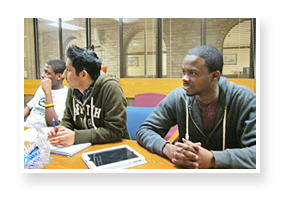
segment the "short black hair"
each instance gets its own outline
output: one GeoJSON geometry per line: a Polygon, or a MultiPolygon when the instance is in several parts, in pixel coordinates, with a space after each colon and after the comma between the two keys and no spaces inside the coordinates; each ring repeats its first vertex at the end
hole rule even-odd
{"type": "Polygon", "coordinates": [[[91,77],[94,81],[99,77],[102,63],[95,52],[91,50],[83,48],[81,48],[75,45],[73,45],[68,48],[66,53],[67,57],[68,58],[72,60],[72,64],[76,71],[77,76],[81,71],[85,70],[91,77]]]}
{"type": "Polygon", "coordinates": [[[54,74],[63,73],[66,68],[66,64],[63,60],[56,59],[52,60],[51,60],[45,63],[48,64],[50,67],[51,65],[51,69],[56,73],[54,74]]]}
{"type": "Polygon", "coordinates": [[[205,59],[205,62],[208,68],[210,73],[211,73],[218,70],[222,75],[223,63],[223,56],[221,52],[217,49],[214,47],[207,45],[201,45],[203,46],[196,47],[190,50],[187,54],[188,55],[194,55],[202,58],[205,59]]]}

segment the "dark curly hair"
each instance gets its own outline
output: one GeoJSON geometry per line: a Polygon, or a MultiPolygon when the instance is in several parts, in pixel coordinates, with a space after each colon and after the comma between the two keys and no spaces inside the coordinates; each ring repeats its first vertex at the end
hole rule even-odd
{"type": "Polygon", "coordinates": [[[48,64],[50,67],[51,65],[51,69],[56,73],[54,74],[63,73],[66,68],[66,64],[63,60],[56,59],[52,60],[51,60],[45,63],[48,64]]]}
{"type": "Polygon", "coordinates": [[[68,48],[66,53],[67,57],[68,58],[72,60],[72,64],[76,71],[77,76],[81,71],[85,70],[91,77],[94,81],[99,77],[102,63],[95,52],[87,49],[81,48],[75,45],[73,45],[68,48]]]}
{"type": "Polygon", "coordinates": [[[202,45],[202,46],[191,49],[187,54],[188,55],[194,55],[202,58],[205,59],[205,63],[208,68],[210,73],[218,70],[222,75],[223,63],[223,57],[221,52],[217,49],[211,46],[206,45],[202,45]]]}

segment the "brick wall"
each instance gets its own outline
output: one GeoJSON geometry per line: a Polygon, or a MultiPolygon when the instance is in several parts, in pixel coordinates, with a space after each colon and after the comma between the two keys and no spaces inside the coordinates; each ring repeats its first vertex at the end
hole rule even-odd
{"type": "MultiPolygon", "coordinates": [[[[185,18],[165,18],[163,21],[163,38],[167,54],[166,64],[167,72],[166,77],[180,77],[182,72],[181,67],[183,59],[188,51],[189,50],[201,44],[201,19],[185,18]]],[[[103,62],[103,65],[108,67],[107,71],[119,78],[120,77],[119,54],[119,34],[118,21],[114,23],[110,22],[106,24],[102,22],[101,25],[92,27],[97,29],[97,35],[93,29],[92,32],[92,44],[96,46],[101,46],[101,48],[96,48],[95,51],[103,62]]],[[[206,44],[211,45],[221,50],[224,38],[230,29],[240,21],[244,19],[232,18],[208,18],[206,21],[206,44]]],[[[40,67],[42,70],[46,61],[59,58],[58,35],[57,31],[44,32],[39,38],[40,48],[40,67]]],[[[124,36],[124,52],[127,53],[129,44],[135,35],[142,30],[145,30],[145,20],[143,19],[138,22],[126,25],[124,25],[123,38],[124,36]]],[[[67,46],[74,43],[84,47],[86,46],[85,30],[82,30],[74,32],[64,30],[63,39],[64,40],[71,36],[77,37],[67,44],[67,46]]],[[[152,28],[153,20],[149,18],[148,30],[154,30],[156,35],[156,20],[155,23],[155,27],[152,28]]],[[[32,75],[35,70],[34,68],[27,69],[28,75],[32,75]]]]}

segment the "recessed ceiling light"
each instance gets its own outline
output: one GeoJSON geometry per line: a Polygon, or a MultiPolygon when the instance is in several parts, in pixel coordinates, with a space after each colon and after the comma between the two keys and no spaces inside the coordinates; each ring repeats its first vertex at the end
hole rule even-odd
{"type": "MultiPolygon", "coordinates": [[[[139,18],[123,18],[123,23],[130,23],[139,21],[139,18]]],[[[119,18],[113,18],[114,20],[119,21],[119,18]]]]}
{"type": "MultiPolygon", "coordinates": [[[[59,18],[41,18],[43,19],[50,20],[48,21],[58,22],[59,18]]],[[[62,22],[63,21],[75,20],[73,18],[62,18],[62,22]]]]}
{"type": "MultiPolygon", "coordinates": [[[[62,28],[65,29],[66,29],[74,31],[79,30],[83,30],[86,28],[78,26],[67,23],[62,22],[64,23],[62,23],[62,28]]],[[[51,24],[47,24],[53,26],[58,27],[58,24],[56,23],[49,23],[51,24]]]]}

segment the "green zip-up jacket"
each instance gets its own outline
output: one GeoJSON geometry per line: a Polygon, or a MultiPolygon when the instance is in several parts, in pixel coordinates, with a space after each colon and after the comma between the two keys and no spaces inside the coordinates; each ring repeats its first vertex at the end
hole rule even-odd
{"type": "Polygon", "coordinates": [[[103,74],[95,81],[92,92],[90,94],[87,99],[82,102],[76,97],[75,89],[69,87],[69,89],[66,101],[66,105],[63,118],[61,124],[59,125],[75,131],[75,144],[87,142],[91,142],[93,144],[97,144],[121,141],[122,138],[127,139],[131,139],[127,129],[126,114],[127,102],[119,83],[116,78],[112,77],[107,74],[103,74]]]}
{"type": "Polygon", "coordinates": [[[201,146],[209,150],[214,154],[215,160],[215,168],[256,168],[256,96],[253,91],[246,87],[237,85],[231,82],[229,83],[225,77],[221,77],[219,81],[219,108],[213,130],[207,137],[204,131],[199,107],[194,96],[188,97],[182,87],[175,89],[167,96],[161,102],[140,127],[137,133],[137,138],[138,142],[152,152],[163,156],[162,151],[167,141],[162,138],[167,134],[170,127],[178,124],[180,142],[187,132],[189,135],[189,140],[193,142],[201,142],[201,146]],[[188,109],[186,109],[186,102],[188,105],[188,109]]]}

